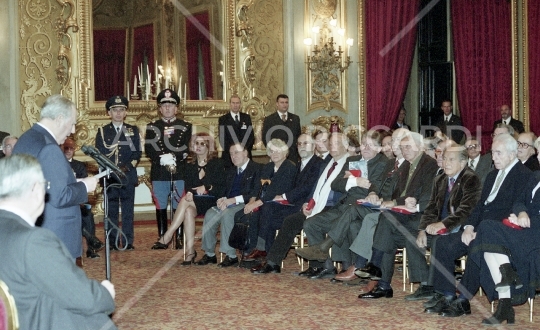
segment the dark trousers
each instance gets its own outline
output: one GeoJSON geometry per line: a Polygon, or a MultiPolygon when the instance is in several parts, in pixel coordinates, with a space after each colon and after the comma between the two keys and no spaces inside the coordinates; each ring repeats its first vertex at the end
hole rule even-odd
{"type": "MultiPolygon", "coordinates": [[[[332,207],[325,211],[324,210],[318,214],[306,220],[304,224],[304,228],[308,241],[309,245],[315,245],[321,243],[326,238],[326,234],[332,230],[337,223],[339,219],[352,205],[346,204],[341,204],[341,203],[332,207]]],[[[346,249],[332,249],[332,259],[337,261],[350,260],[350,253],[347,247],[346,249]],[[346,255],[341,255],[342,253],[346,253],[346,255]]],[[[347,227],[347,229],[342,231],[346,232],[348,231],[348,223],[344,223],[342,228],[347,227]]]]}
{"type": "Polygon", "coordinates": [[[79,207],[81,208],[82,230],[82,232],[83,238],[84,236],[87,241],[88,246],[90,242],[90,241],[95,235],[95,225],[93,213],[92,213],[90,204],[83,204],[79,207]]]}
{"type": "Polygon", "coordinates": [[[265,240],[265,251],[269,251],[275,240],[276,235],[276,231],[281,229],[285,218],[290,215],[297,213],[299,211],[299,207],[295,206],[282,205],[278,203],[266,203],[262,206],[260,211],[261,213],[259,221],[259,231],[258,236],[265,240]]]}
{"type": "MultiPolygon", "coordinates": [[[[433,284],[436,291],[441,293],[448,292],[456,292],[456,283],[454,275],[455,267],[455,260],[467,254],[469,250],[469,246],[465,245],[461,239],[463,231],[442,236],[438,240],[435,248],[436,252],[436,260],[432,260],[433,276],[433,284]]],[[[479,277],[480,269],[470,258],[468,258],[463,276],[458,289],[467,299],[471,299],[478,290],[480,286],[480,281],[479,277]]],[[[475,244],[473,239],[471,245],[475,244]]]]}
{"type": "Polygon", "coordinates": [[[381,265],[374,265],[381,268],[382,274],[382,280],[390,283],[394,272],[394,264],[396,249],[406,247],[407,240],[412,240],[411,244],[416,241],[417,234],[420,221],[420,214],[407,215],[386,211],[381,213],[376,231],[375,231],[373,247],[374,248],[383,252],[383,256],[381,265]]]}
{"type": "MultiPolygon", "coordinates": [[[[416,242],[411,242],[410,240],[406,240],[405,247],[407,252],[408,266],[410,281],[414,283],[417,282],[427,282],[428,285],[433,285],[433,278],[434,274],[432,269],[427,263],[425,258],[426,250],[425,248],[419,248],[416,242]]],[[[430,260],[436,260],[436,244],[439,237],[438,235],[431,235],[427,234],[427,247],[431,249],[431,253],[430,260]]]]}
{"type": "MultiPolygon", "coordinates": [[[[122,211],[122,231],[126,237],[127,243],[126,243],[122,237],[122,244],[132,244],[134,239],[134,228],[133,226],[134,210],[135,186],[137,182],[137,176],[135,168],[125,173],[126,177],[121,180],[122,186],[117,188],[111,184],[117,184],[117,181],[111,180],[109,182],[109,189],[107,190],[108,206],[108,217],[115,226],[119,227],[119,210],[121,205],[122,211]]],[[[111,226],[108,227],[111,231],[109,238],[110,243],[115,245],[115,241],[118,234],[116,229],[111,226]]]]}

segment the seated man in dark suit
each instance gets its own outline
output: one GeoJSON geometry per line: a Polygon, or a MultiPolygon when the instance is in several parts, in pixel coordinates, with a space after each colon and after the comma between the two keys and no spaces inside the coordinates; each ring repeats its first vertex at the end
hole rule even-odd
{"type": "MultiPolygon", "coordinates": [[[[340,194],[331,189],[331,184],[337,177],[345,163],[348,155],[347,148],[346,139],[342,133],[333,133],[330,138],[330,143],[329,148],[332,159],[325,166],[321,166],[318,175],[318,179],[313,190],[309,195],[310,202],[302,204],[302,211],[293,214],[284,219],[283,225],[267,255],[267,263],[263,263],[251,269],[252,273],[256,274],[277,273],[281,272],[281,264],[290,248],[295,236],[302,230],[305,220],[318,214],[328,209],[336,204],[339,199],[340,194]]],[[[301,276],[309,276],[319,274],[320,270],[314,268],[313,264],[304,272],[300,273],[301,276]]]]}
{"type": "Polygon", "coordinates": [[[509,106],[505,104],[500,107],[501,119],[495,121],[493,127],[493,131],[500,124],[509,125],[513,127],[514,131],[520,134],[524,132],[524,126],[522,122],[513,118],[512,117],[512,112],[509,106]]]}
{"type": "Polygon", "coordinates": [[[437,122],[436,126],[440,129],[442,133],[450,137],[454,141],[460,145],[464,135],[464,133],[461,118],[453,113],[452,100],[446,99],[441,102],[441,108],[443,112],[443,117],[437,122]]]}
{"type": "Polygon", "coordinates": [[[373,240],[372,254],[370,263],[364,268],[355,273],[361,277],[370,277],[374,280],[379,280],[378,285],[368,293],[362,294],[358,298],[371,299],[385,297],[389,298],[393,296],[393,291],[390,285],[394,270],[394,263],[395,253],[397,248],[406,246],[407,235],[416,236],[421,217],[430,200],[433,181],[438,168],[436,161],[422,151],[423,145],[423,138],[419,133],[411,132],[409,136],[402,139],[400,143],[400,148],[404,157],[410,164],[409,173],[407,177],[404,191],[396,200],[386,204],[391,207],[393,211],[383,211],[379,216],[379,222],[373,240]]]}
{"type": "Polygon", "coordinates": [[[517,139],[518,144],[517,157],[524,165],[532,171],[536,171],[540,170],[540,165],[538,160],[536,156],[536,151],[534,147],[534,143],[537,137],[533,132],[520,133],[517,139]]]}
{"type": "Polygon", "coordinates": [[[0,265],[0,277],[7,285],[14,298],[18,312],[21,329],[117,329],[108,316],[114,311],[115,305],[114,301],[115,293],[114,286],[107,280],[100,283],[87,277],[84,272],[73,263],[72,256],[60,239],[49,230],[35,226],[36,221],[44,210],[46,189],[50,185],[45,179],[39,162],[32,156],[25,154],[16,154],[0,160],[0,265]]]}
{"type": "Polygon", "coordinates": [[[294,184],[294,188],[283,194],[275,196],[271,201],[264,204],[260,207],[259,232],[259,236],[264,242],[265,246],[264,250],[257,249],[243,260],[247,261],[251,261],[259,256],[264,257],[269,250],[273,243],[276,235],[276,230],[280,229],[285,218],[290,215],[301,211],[302,205],[309,201],[309,195],[317,181],[320,166],[324,161],[320,158],[314,155],[314,142],[311,136],[307,134],[301,134],[298,139],[298,153],[301,159],[297,165],[297,172],[294,184]]]}
{"type": "Polygon", "coordinates": [[[202,248],[205,252],[204,256],[197,262],[197,265],[206,265],[210,263],[217,264],[217,259],[215,253],[215,249],[217,241],[216,235],[221,223],[220,244],[219,251],[226,254],[225,260],[217,266],[222,267],[227,267],[238,263],[235,249],[228,245],[229,237],[234,225],[234,217],[235,213],[244,208],[246,202],[257,195],[257,184],[260,179],[260,175],[262,166],[248,158],[248,152],[240,143],[232,145],[229,151],[234,166],[228,169],[226,181],[226,195],[217,200],[217,205],[206,212],[203,224],[202,248]]]}
{"type": "MultiPolygon", "coordinates": [[[[421,282],[420,286],[415,293],[405,297],[406,300],[418,300],[434,296],[432,282],[428,277],[429,268],[425,257],[426,247],[434,251],[435,242],[440,235],[453,232],[457,232],[469,216],[479,199],[481,191],[480,179],[467,165],[468,154],[467,149],[453,142],[443,153],[443,165],[444,173],[435,178],[430,200],[420,220],[416,244],[410,241],[406,242],[409,270],[411,282],[421,282]]],[[[435,259],[436,257],[433,252],[430,258],[435,259]]]]}
{"type": "Polygon", "coordinates": [[[381,152],[381,134],[376,131],[372,131],[362,137],[361,155],[349,157],[345,165],[336,179],[332,184],[332,189],[345,194],[336,206],[325,212],[306,221],[304,227],[310,247],[295,250],[300,257],[310,260],[326,261],[329,257],[329,250],[332,246],[332,260],[342,262],[345,269],[351,265],[352,261],[349,246],[360,228],[356,225],[354,235],[349,236],[350,224],[358,218],[357,212],[347,212],[351,208],[357,208],[357,199],[363,199],[372,191],[378,192],[387,174],[395,166],[381,152]],[[365,162],[364,172],[367,168],[367,173],[355,174],[356,164],[365,162]]]}
{"type": "Polygon", "coordinates": [[[517,160],[517,141],[508,134],[499,134],[494,139],[492,150],[492,156],[496,170],[490,172],[485,181],[479,201],[463,227],[459,232],[440,237],[435,248],[436,262],[433,279],[435,294],[433,298],[423,305],[427,308],[426,312],[435,313],[448,317],[455,317],[471,313],[469,301],[479,288],[479,266],[467,259],[464,275],[458,287],[461,296],[456,298],[456,288],[454,276],[455,260],[467,254],[474,244],[476,235],[475,228],[485,219],[501,221],[511,213],[519,214],[524,208],[515,203],[521,194],[523,189],[532,178],[532,172],[517,160]]]}
{"type": "Polygon", "coordinates": [[[477,175],[480,178],[482,186],[484,182],[487,175],[492,169],[492,164],[491,153],[485,155],[481,155],[481,151],[482,149],[481,145],[475,137],[469,137],[465,143],[465,147],[468,153],[468,167],[472,169],[477,175]]]}

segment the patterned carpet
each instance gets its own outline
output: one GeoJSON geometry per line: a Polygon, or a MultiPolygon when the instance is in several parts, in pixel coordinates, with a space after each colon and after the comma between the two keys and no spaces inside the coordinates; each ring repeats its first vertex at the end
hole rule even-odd
{"type": "MultiPolygon", "coordinates": [[[[423,313],[422,302],[406,302],[403,298],[408,292],[402,292],[401,271],[396,271],[393,282],[394,298],[384,298],[368,301],[358,299],[359,288],[330,283],[328,279],[322,280],[312,280],[296,276],[300,269],[292,250],[288,256],[281,274],[252,275],[247,269],[237,267],[221,269],[214,265],[200,266],[180,266],[183,259],[183,250],[150,250],[156,238],[156,226],[145,221],[135,226],[135,251],[116,251],[111,253],[111,277],[116,289],[116,309],[114,320],[120,329],[461,329],[465,328],[472,329],[482,328],[481,319],[490,314],[487,298],[478,296],[472,302],[472,315],[452,319],[423,313]]],[[[101,259],[85,259],[84,267],[89,277],[99,280],[105,279],[105,251],[100,251],[101,259]]],[[[536,313],[535,323],[528,323],[528,304],[516,307],[516,324],[518,329],[539,329],[540,313],[536,313]]],[[[195,243],[200,259],[202,255],[199,238],[195,243]]],[[[102,228],[98,228],[98,237],[103,237],[102,228]]]]}

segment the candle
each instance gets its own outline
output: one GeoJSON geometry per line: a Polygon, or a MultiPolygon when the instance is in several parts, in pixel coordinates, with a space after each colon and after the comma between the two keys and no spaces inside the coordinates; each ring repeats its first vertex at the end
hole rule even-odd
{"type": "Polygon", "coordinates": [[[147,78],[150,76],[149,67],[147,63],[147,68],[146,72],[147,74],[147,78]]]}
{"type": "Polygon", "coordinates": [[[182,92],[182,86],[183,85],[179,84],[179,94],[177,94],[181,97],[183,95],[182,92]]]}
{"type": "Polygon", "coordinates": [[[129,101],[130,98],[130,83],[128,80],[127,85],[127,97],[129,101]]]}
{"type": "Polygon", "coordinates": [[[137,93],[137,76],[135,76],[134,79],[134,87],[133,85],[134,95],[138,94],[137,93]]]}
{"type": "Polygon", "coordinates": [[[141,79],[140,80],[141,77],[141,70],[140,66],[137,67],[138,71],[138,76],[140,81],[141,79]]]}
{"type": "Polygon", "coordinates": [[[184,93],[184,104],[186,104],[187,90],[187,83],[185,83],[184,88],[185,86],[184,93]]]}
{"type": "Polygon", "coordinates": [[[155,73],[156,81],[159,77],[158,74],[158,70],[157,59],[155,62],[155,73]]]}

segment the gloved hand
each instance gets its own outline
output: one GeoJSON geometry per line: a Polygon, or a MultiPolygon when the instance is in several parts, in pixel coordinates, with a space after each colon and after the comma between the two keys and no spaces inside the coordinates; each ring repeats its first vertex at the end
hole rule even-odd
{"type": "Polygon", "coordinates": [[[160,155],[160,164],[166,166],[175,166],[176,164],[176,158],[174,154],[170,153],[166,154],[160,155]]]}

